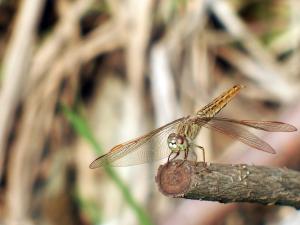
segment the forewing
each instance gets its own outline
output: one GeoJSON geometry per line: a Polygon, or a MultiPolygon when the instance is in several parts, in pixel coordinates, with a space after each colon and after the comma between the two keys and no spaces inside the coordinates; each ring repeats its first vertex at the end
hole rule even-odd
{"type": "Polygon", "coordinates": [[[227,120],[221,120],[214,118],[210,119],[202,118],[198,118],[196,122],[201,126],[203,126],[207,128],[213,129],[219,132],[227,135],[242,142],[243,143],[256,149],[275,154],[275,150],[267,143],[241,126],[240,127],[241,123],[235,123],[231,121],[227,120]]]}
{"type": "Polygon", "coordinates": [[[156,129],[145,135],[127,142],[118,145],[111,149],[108,153],[104,155],[99,157],[90,164],[90,168],[95,168],[100,167],[107,163],[113,166],[125,166],[136,165],[158,160],[166,157],[169,155],[170,151],[167,144],[167,138],[170,133],[175,132],[178,124],[184,120],[184,118],[180,118],[159,128],[156,129]]]}
{"type": "Polygon", "coordinates": [[[297,131],[297,128],[292,125],[286,123],[275,121],[266,121],[246,120],[237,120],[226,118],[219,117],[215,117],[211,119],[214,120],[216,120],[233,123],[242,125],[270,132],[290,132],[297,131]]]}

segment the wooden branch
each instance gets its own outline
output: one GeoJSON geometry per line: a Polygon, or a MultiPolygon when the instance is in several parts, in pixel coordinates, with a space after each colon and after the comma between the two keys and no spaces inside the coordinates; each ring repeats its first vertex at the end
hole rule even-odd
{"type": "Polygon", "coordinates": [[[202,162],[196,162],[177,160],[169,164],[165,164],[160,166],[156,177],[156,181],[160,190],[164,195],[172,197],[203,200],[216,201],[223,203],[236,202],[252,202],[271,205],[275,204],[293,206],[291,207],[300,208],[300,173],[295,171],[284,168],[275,168],[242,164],[233,165],[229,164],[209,164],[205,168],[202,162]]]}

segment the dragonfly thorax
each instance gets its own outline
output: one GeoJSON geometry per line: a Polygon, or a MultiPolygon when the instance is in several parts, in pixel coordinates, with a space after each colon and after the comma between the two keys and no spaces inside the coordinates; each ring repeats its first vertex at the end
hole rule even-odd
{"type": "Polygon", "coordinates": [[[173,152],[177,152],[186,150],[188,146],[188,142],[186,138],[182,135],[174,133],[171,133],[168,137],[168,139],[167,140],[169,149],[173,152]]]}

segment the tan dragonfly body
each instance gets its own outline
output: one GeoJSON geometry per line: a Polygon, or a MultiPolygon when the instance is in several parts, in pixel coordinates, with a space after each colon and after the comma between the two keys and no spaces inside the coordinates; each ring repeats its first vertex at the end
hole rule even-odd
{"type": "Polygon", "coordinates": [[[204,107],[197,112],[196,115],[188,117],[183,122],[178,125],[177,132],[179,134],[184,135],[188,137],[193,140],[194,139],[195,139],[199,132],[202,124],[196,123],[200,116],[200,118],[205,118],[209,121],[209,118],[213,118],[221,109],[225,107],[230,100],[238,93],[243,86],[237,85],[236,85],[215,99],[209,104],[204,107]]]}
{"type": "Polygon", "coordinates": [[[184,152],[184,158],[186,159],[190,149],[196,147],[202,150],[203,154],[203,161],[205,161],[205,156],[203,147],[196,145],[193,140],[196,138],[202,127],[209,128],[230,136],[256,149],[275,154],[275,150],[268,144],[243,127],[250,127],[271,132],[290,132],[298,130],[293,126],[285,123],[274,121],[235,120],[215,116],[219,111],[226,106],[229,101],[244,87],[240,85],[235,85],[215,99],[207,105],[199,110],[196,114],[178,119],[161,127],[156,129],[145,135],[124,143],[118,145],[113,148],[106,154],[99,157],[91,163],[90,168],[96,168],[102,166],[107,163],[113,166],[124,166],[135,165],[157,160],[168,157],[168,161],[175,159],[180,152],[184,152]],[[171,158],[172,154],[175,157],[171,158]]]}

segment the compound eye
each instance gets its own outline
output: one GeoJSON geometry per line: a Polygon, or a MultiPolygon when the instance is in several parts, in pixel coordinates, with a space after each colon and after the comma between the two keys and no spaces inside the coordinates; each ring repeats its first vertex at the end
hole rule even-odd
{"type": "Polygon", "coordinates": [[[182,137],[178,137],[177,140],[178,145],[179,144],[183,144],[183,138],[182,137]]]}
{"type": "Polygon", "coordinates": [[[173,139],[177,136],[176,135],[175,133],[171,133],[168,137],[168,142],[171,142],[173,140],[175,140],[173,139]]]}
{"type": "Polygon", "coordinates": [[[184,138],[182,136],[178,136],[177,139],[177,144],[178,144],[182,145],[184,142],[184,138]]]}

